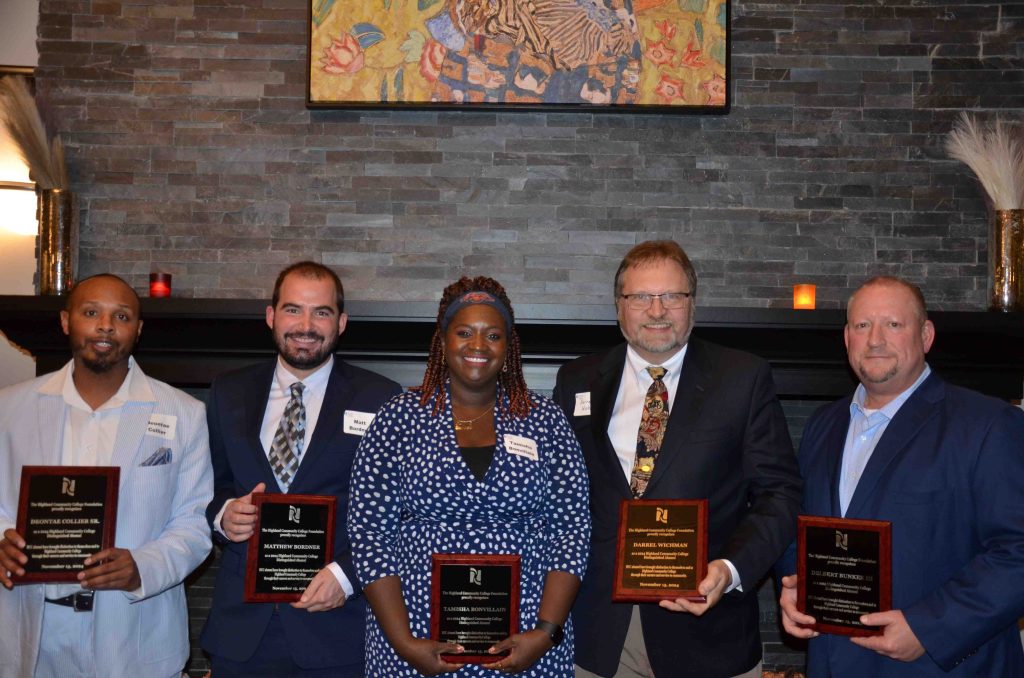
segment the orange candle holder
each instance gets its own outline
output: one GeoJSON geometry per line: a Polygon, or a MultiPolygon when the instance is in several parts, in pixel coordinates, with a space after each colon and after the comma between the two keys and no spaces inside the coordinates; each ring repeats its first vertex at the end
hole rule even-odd
{"type": "Polygon", "coordinates": [[[150,273],[149,296],[155,298],[165,298],[171,296],[172,286],[172,274],[168,273],[150,273]]]}
{"type": "Polygon", "coordinates": [[[793,287],[793,309],[813,310],[816,306],[816,286],[813,284],[795,284],[793,287]]]}

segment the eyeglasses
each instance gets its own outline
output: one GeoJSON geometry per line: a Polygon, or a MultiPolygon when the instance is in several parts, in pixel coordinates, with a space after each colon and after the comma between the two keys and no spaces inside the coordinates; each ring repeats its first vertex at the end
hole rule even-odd
{"type": "Polygon", "coordinates": [[[642,311],[650,308],[655,298],[659,298],[664,309],[671,310],[681,308],[690,297],[694,296],[694,292],[671,292],[659,294],[640,293],[632,294],[623,294],[619,297],[625,300],[627,307],[632,310],[642,311]]]}

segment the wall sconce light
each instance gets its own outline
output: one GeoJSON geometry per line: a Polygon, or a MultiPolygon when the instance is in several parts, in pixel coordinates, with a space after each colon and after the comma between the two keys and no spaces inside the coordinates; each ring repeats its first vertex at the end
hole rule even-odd
{"type": "MultiPolygon", "coordinates": [[[[17,147],[7,134],[5,129],[0,124],[0,231],[9,236],[38,236],[37,204],[38,199],[35,193],[36,184],[30,180],[30,173],[17,147]]],[[[7,66],[0,66],[0,77],[20,75],[31,78],[33,69],[7,66]]]]}
{"type": "MultiPolygon", "coordinates": [[[[29,171],[16,146],[7,134],[4,126],[0,124],[0,284],[4,293],[30,294],[39,292],[40,285],[38,265],[40,234],[38,217],[39,197],[29,171]]],[[[23,67],[2,65],[0,69],[0,78],[7,76],[24,76],[31,81],[34,71],[33,67],[23,67]]]]}
{"type": "Polygon", "coordinates": [[[0,229],[12,234],[22,236],[35,236],[38,232],[38,224],[36,216],[37,202],[34,183],[17,181],[6,181],[0,180],[0,229]]]}
{"type": "Polygon", "coordinates": [[[793,286],[793,309],[813,310],[816,306],[816,286],[813,284],[797,284],[793,286]]]}

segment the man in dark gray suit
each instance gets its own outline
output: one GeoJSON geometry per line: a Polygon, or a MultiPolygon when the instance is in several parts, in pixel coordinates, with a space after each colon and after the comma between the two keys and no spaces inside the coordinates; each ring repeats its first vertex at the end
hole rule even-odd
{"type": "Polygon", "coordinates": [[[801,483],[791,442],[767,362],[755,356],[692,338],[697,285],[696,274],[684,251],[671,240],[638,244],[624,258],[615,277],[615,303],[625,344],[567,363],[558,373],[554,396],[574,425],[589,471],[593,528],[590,560],[574,610],[577,676],[631,677],[708,676],[760,676],[761,649],[756,585],[794,537],[801,483]],[[698,604],[682,598],[649,605],[611,602],[620,500],[638,498],[705,499],[709,500],[708,575],[698,586],[708,602],[698,604]]]}

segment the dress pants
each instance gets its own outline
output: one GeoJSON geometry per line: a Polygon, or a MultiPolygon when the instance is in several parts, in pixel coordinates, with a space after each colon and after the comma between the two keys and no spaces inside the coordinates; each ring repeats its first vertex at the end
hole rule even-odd
{"type": "MultiPolygon", "coordinates": [[[[70,607],[44,602],[41,638],[39,652],[33,678],[107,678],[98,675],[94,660],[93,635],[93,623],[94,617],[92,612],[76,612],[70,607]]],[[[170,678],[180,678],[180,672],[175,672],[170,678]]]]}
{"type": "MultiPolygon", "coordinates": [[[[575,665],[575,678],[673,678],[671,677],[656,677],[650,665],[644,641],[639,606],[634,606],[618,668],[613,676],[603,677],[575,665]]],[[[751,670],[738,675],[732,678],[761,678],[763,673],[762,662],[758,662],[751,670]]]]}
{"type": "MultiPolygon", "coordinates": [[[[363,678],[364,670],[362,665],[351,667],[331,667],[320,669],[303,669],[294,662],[286,635],[279,614],[275,611],[253,656],[242,662],[235,662],[219,656],[212,656],[212,678],[363,678]]],[[[364,639],[360,638],[351,641],[362,643],[364,639]]],[[[338,641],[345,642],[346,638],[338,641]]]]}

